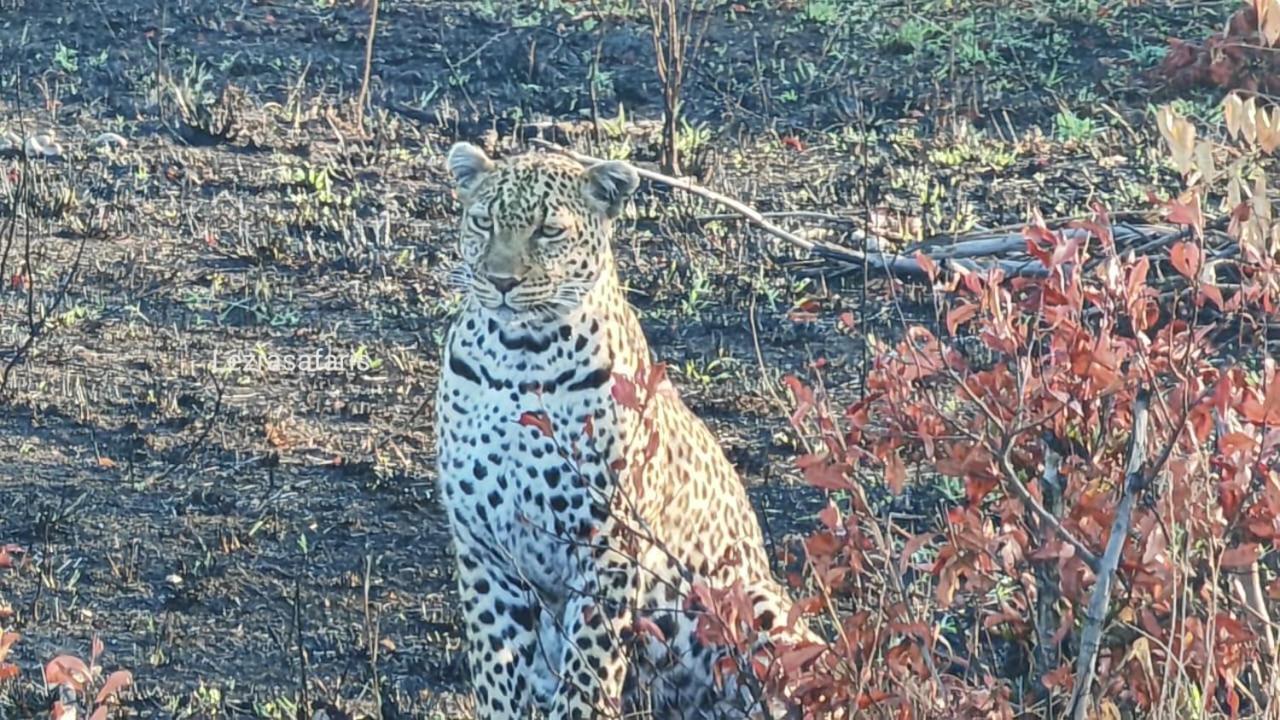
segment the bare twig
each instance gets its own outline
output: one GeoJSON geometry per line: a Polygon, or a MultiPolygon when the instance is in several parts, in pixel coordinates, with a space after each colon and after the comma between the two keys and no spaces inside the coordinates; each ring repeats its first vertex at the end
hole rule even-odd
{"type": "MultiPolygon", "coordinates": [[[[1014,469],[1010,455],[1013,443],[1008,441],[999,456],[999,464],[1006,481],[1003,486],[1011,490],[1025,506],[1031,509],[1036,518],[1054,531],[1060,538],[1074,549],[1077,556],[1096,573],[1100,562],[1097,556],[1081,541],[1069,532],[1056,517],[1044,508],[1028,491],[1014,469]]],[[[970,400],[982,406],[979,398],[971,395],[970,400]]],[[[1015,437],[1016,433],[1009,437],[1015,437]]]]}
{"type": "Polygon", "coordinates": [[[1130,528],[1133,507],[1149,481],[1144,471],[1147,440],[1147,419],[1150,394],[1144,388],[1135,396],[1132,415],[1132,433],[1128,451],[1125,480],[1120,502],[1117,508],[1107,546],[1097,570],[1095,584],[1088,608],[1082,633],[1070,716],[1076,720],[1085,720],[1088,716],[1089,697],[1094,679],[1096,659],[1099,651],[1116,572],[1130,528]]]}
{"type": "Polygon", "coordinates": [[[709,8],[694,0],[686,0],[684,14],[680,12],[680,0],[646,0],[645,5],[648,14],[657,75],[662,86],[664,108],[662,162],[663,167],[673,174],[680,174],[680,159],[677,139],[679,131],[681,109],[681,98],[687,66],[696,56],[704,38],[712,15],[709,8]],[[702,9],[703,20],[699,27],[694,28],[694,15],[702,9]]]}
{"type": "MultiPolygon", "coordinates": [[[[25,279],[28,295],[27,311],[28,317],[28,334],[26,339],[9,360],[0,374],[0,397],[6,391],[12,370],[29,355],[35,344],[45,332],[48,321],[61,306],[71,285],[79,273],[84,251],[88,236],[83,234],[73,261],[49,307],[38,321],[34,316],[34,274],[31,263],[31,238],[30,217],[25,219],[25,256],[24,267],[25,279]]],[[[14,213],[18,212],[15,205],[14,213]]]]}
{"type": "Polygon", "coordinates": [[[371,685],[375,710],[374,715],[378,720],[382,720],[383,716],[381,688],[381,678],[378,670],[380,625],[377,614],[370,601],[371,580],[373,565],[373,559],[371,555],[366,555],[363,583],[363,606],[365,625],[367,650],[369,659],[371,676],[371,685]]]}
{"type": "Polygon", "coordinates": [[[206,424],[199,435],[184,451],[181,457],[163,471],[148,480],[148,484],[158,483],[168,477],[179,468],[185,465],[199,448],[203,446],[211,432],[222,407],[224,392],[224,386],[215,379],[214,380],[217,393],[213,409],[206,420],[206,424]]]}
{"type": "MultiPolygon", "coordinates": [[[[1056,606],[1058,596],[1059,576],[1057,564],[1047,561],[1036,564],[1035,571],[1037,591],[1035,606],[1035,627],[1037,635],[1034,675],[1037,679],[1044,677],[1058,666],[1058,654],[1052,640],[1060,621],[1056,606]]],[[[1060,470],[1061,457],[1047,438],[1044,444],[1044,470],[1041,481],[1041,489],[1047,511],[1054,517],[1060,517],[1062,510],[1062,494],[1063,486],[1060,470]]],[[[1049,533],[1042,526],[1039,530],[1039,541],[1043,543],[1049,541],[1049,533]]]]}
{"type": "Polygon", "coordinates": [[[298,699],[298,717],[310,717],[311,712],[308,671],[309,667],[308,658],[304,644],[304,616],[301,606],[301,575],[306,572],[307,554],[304,549],[303,556],[303,568],[294,576],[293,601],[293,620],[296,652],[299,664],[298,675],[299,690],[298,699]]]}
{"type": "Polygon", "coordinates": [[[364,115],[368,97],[374,48],[379,10],[379,0],[370,0],[370,21],[366,39],[363,71],[361,84],[356,103],[356,126],[361,134],[365,134],[364,121],[364,115]]]}

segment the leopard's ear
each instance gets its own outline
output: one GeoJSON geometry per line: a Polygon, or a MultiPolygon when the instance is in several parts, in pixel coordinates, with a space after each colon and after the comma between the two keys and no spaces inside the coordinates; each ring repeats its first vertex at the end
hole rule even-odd
{"type": "Polygon", "coordinates": [[[639,178],[635,170],[630,164],[619,161],[609,161],[595,164],[584,172],[584,194],[591,206],[610,218],[616,217],[621,211],[626,199],[638,188],[639,178]]]}
{"type": "Polygon", "coordinates": [[[494,163],[481,148],[466,142],[458,142],[452,146],[447,155],[447,165],[460,193],[464,194],[471,189],[483,176],[494,168],[494,163]]]}

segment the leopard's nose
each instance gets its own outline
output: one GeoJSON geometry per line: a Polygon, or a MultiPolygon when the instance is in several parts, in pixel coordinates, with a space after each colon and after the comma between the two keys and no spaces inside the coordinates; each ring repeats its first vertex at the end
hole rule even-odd
{"type": "Polygon", "coordinates": [[[523,277],[517,276],[499,275],[489,274],[488,279],[500,293],[505,294],[513,289],[523,282],[523,277]]]}

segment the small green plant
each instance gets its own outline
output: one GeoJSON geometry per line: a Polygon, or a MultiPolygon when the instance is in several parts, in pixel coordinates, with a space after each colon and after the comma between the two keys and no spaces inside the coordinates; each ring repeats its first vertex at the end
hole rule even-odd
{"type": "Polygon", "coordinates": [[[627,137],[627,116],[624,104],[619,103],[617,113],[614,118],[599,118],[599,124],[600,128],[604,133],[606,138],[613,140],[623,139],[627,137]]]}
{"type": "Polygon", "coordinates": [[[686,360],[682,370],[683,375],[691,381],[696,382],[705,388],[732,377],[732,367],[735,362],[733,358],[722,354],[703,362],[692,359],[686,360]]]}
{"type": "Polygon", "coordinates": [[[255,704],[255,714],[264,720],[290,720],[298,715],[297,703],[290,698],[282,696],[273,700],[263,701],[255,704]]]}
{"type": "Polygon", "coordinates": [[[78,51],[64,45],[58,41],[53,60],[55,66],[59,69],[68,74],[74,74],[78,72],[78,51]]]}
{"type": "Polygon", "coordinates": [[[191,703],[193,714],[208,717],[215,717],[222,713],[223,697],[222,692],[217,686],[207,685],[202,680],[192,693],[191,703]]]}
{"type": "Polygon", "coordinates": [[[1063,142],[1072,142],[1077,143],[1089,140],[1095,133],[1095,127],[1092,119],[1076,115],[1073,111],[1067,108],[1063,108],[1054,116],[1054,129],[1056,138],[1063,142]]]}
{"type": "Polygon", "coordinates": [[[371,355],[367,347],[362,344],[352,351],[349,361],[349,367],[361,371],[374,371],[379,370],[382,366],[382,360],[371,355]]]}
{"type": "Polygon", "coordinates": [[[712,302],[711,293],[711,285],[708,273],[700,266],[695,266],[692,279],[686,295],[681,301],[681,310],[684,315],[695,318],[700,317],[702,311],[712,302]]]}
{"type": "Polygon", "coordinates": [[[291,185],[304,191],[318,202],[325,205],[334,204],[337,200],[333,181],[335,174],[331,167],[307,163],[300,166],[283,166],[278,172],[281,182],[291,185]]]}
{"type": "Polygon", "coordinates": [[[711,130],[704,124],[692,125],[686,120],[682,119],[681,128],[676,140],[678,150],[681,156],[691,156],[711,142],[711,130]]]}
{"type": "Polygon", "coordinates": [[[945,168],[955,168],[963,165],[974,157],[970,147],[964,143],[956,143],[951,145],[930,150],[928,154],[929,161],[934,165],[945,168]]]}
{"type": "Polygon", "coordinates": [[[808,0],[804,9],[804,18],[813,23],[832,25],[839,21],[841,14],[838,0],[808,0]]]}
{"type": "Polygon", "coordinates": [[[928,21],[915,17],[911,17],[906,20],[880,42],[883,49],[909,54],[913,54],[923,49],[930,40],[938,35],[938,30],[936,25],[928,21]]]}

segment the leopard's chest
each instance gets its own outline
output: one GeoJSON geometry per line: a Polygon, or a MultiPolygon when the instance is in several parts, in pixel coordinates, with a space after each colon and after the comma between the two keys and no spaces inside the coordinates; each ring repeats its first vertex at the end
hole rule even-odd
{"type": "Polygon", "coordinates": [[[443,495],[461,552],[483,552],[496,562],[507,564],[536,586],[552,591],[572,576],[576,550],[602,512],[612,478],[610,466],[619,455],[618,414],[611,396],[613,357],[587,329],[559,328],[546,337],[471,331],[465,324],[455,327],[447,345],[437,397],[438,465],[443,495]]]}

